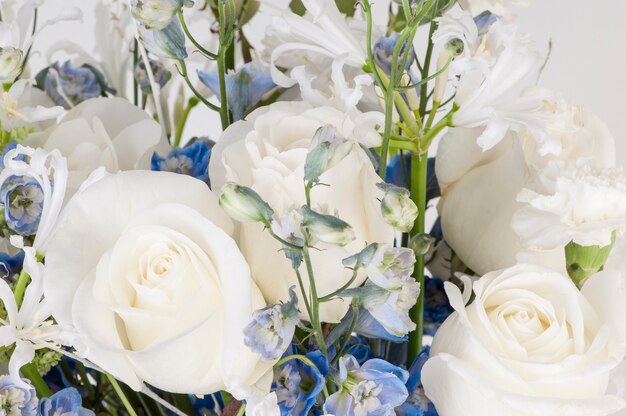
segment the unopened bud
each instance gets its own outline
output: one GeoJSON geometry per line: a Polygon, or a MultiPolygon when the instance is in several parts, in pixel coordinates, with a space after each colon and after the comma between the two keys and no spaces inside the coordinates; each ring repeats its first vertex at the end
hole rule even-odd
{"type": "Polygon", "coordinates": [[[381,211],[384,218],[389,225],[403,232],[409,232],[413,227],[415,221],[418,215],[418,209],[415,203],[411,200],[409,190],[390,184],[384,183],[380,183],[376,185],[386,193],[381,202],[381,211]]]}
{"type": "Polygon", "coordinates": [[[150,30],[161,30],[168,26],[175,15],[185,6],[189,7],[193,5],[193,2],[188,0],[131,0],[131,11],[134,18],[140,23],[150,30]]]}
{"type": "Polygon", "coordinates": [[[238,185],[232,182],[229,182],[222,187],[219,199],[220,206],[234,219],[243,222],[261,222],[267,226],[269,226],[272,220],[272,216],[274,212],[270,206],[253,190],[247,187],[238,185]]]}
{"type": "Polygon", "coordinates": [[[303,220],[302,224],[304,229],[307,231],[313,240],[312,243],[318,241],[335,245],[344,246],[351,242],[355,239],[355,235],[351,226],[342,220],[334,216],[317,213],[306,206],[302,207],[303,220]]]}
{"type": "Polygon", "coordinates": [[[304,170],[304,179],[311,182],[318,182],[320,177],[323,173],[336,165],[348,155],[352,148],[352,143],[347,140],[336,135],[336,129],[329,125],[317,129],[311,143],[312,147],[307,155],[304,170]]]}
{"type": "Polygon", "coordinates": [[[566,267],[568,274],[577,286],[581,287],[585,280],[592,275],[602,270],[604,265],[607,260],[615,241],[615,231],[612,236],[611,244],[602,247],[598,246],[582,246],[572,241],[565,246],[566,267]]]}
{"type": "Polygon", "coordinates": [[[5,82],[13,82],[22,71],[23,59],[23,51],[13,47],[0,47],[0,81],[5,82]]]}

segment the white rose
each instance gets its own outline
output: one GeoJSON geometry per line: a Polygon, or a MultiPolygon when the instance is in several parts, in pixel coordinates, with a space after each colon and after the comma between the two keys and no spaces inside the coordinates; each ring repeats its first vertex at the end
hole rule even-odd
{"type": "Polygon", "coordinates": [[[171,392],[201,394],[227,389],[240,398],[251,393],[252,387],[273,363],[260,363],[260,357],[245,346],[243,330],[250,321],[254,311],[265,306],[262,295],[250,277],[248,265],[232,238],[233,224],[219,206],[217,198],[203,182],[187,176],[164,172],[128,171],[105,177],[75,195],[64,210],[46,253],[45,297],[58,324],[76,327],[82,339],[77,352],[135,389],[139,389],[144,381],[158,388],[171,392]]]}
{"type": "MultiPolygon", "coordinates": [[[[624,354],[619,330],[605,319],[607,310],[610,316],[621,310],[618,302],[611,304],[596,294],[602,290],[579,291],[568,277],[542,267],[527,265],[518,265],[511,268],[486,274],[474,286],[475,300],[465,308],[459,289],[447,283],[448,295],[456,312],[447,319],[437,333],[433,341],[430,360],[425,365],[422,375],[426,395],[432,400],[441,416],[541,416],[547,415],[588,416],[608,415],[626,406],[626,402],[620,398],[606,394],[611,370],[620,362],[624,354]]],[[[611,287],[598,282],[607,290],[611,287]]]]}
{"type": "MultiPolygon", "coordinates": [[[[382,216],[379,202],[384,193],[375,186],[380,180],[367,156],[356,144],[356,140],[366,136],[347,114],[330,107],[314,107],[302,102],[281,102],[257,110],[250,114],[245,121],[239,121],[226,130],[214,148],[209,168],[213,189],[219,189],[228,181],[251,187],[274,209],[278,217],[286,217],[292,210],[305,204],[304,181],[304,165],[311,140],[318,128],[329,124],[337,128],[337,135],[355,142],[353,150],[340,162],[321,176],[320,182],[329,185],[313,187],[311,197],[314,210],[324,204],[329,213],[338,212],[340,218],[352,226],[356,239],[345,247],[320,244],[321,251],[311,250],[318,295],[323,296],[337,290],[351,278],[352,272],[342,266],[341,260],[361,250],[369,243],[393,243],[394,232],[382,216]]],[[[240,226],[238,242],[251,268],[253,276],[268,302],[288,301],[289,297],[288,289],[298,283],[290,262],[281,250],[281,246],[259,224],[245,223],[240,226]]],[[[334,301],[323,303],[320,308],[321,321],[338,322],[349,308],[349,302],[334,301]]],[[[353,284],[354,288],[363,283],[366,275],[360,275],[353,284]]],[[[308,280],[306,271],[302,270],[306,287],[308,280]]]]}
{"type": "Polygon", "coordinates": [[[97,98],[85,101],[75,107],[66,114],[58,125],[31,138],[29,144],[34,147],[41,147],[47,150],[57,149],[67,158],[69,174],[68,183],[68,197],[74,193],[93,170],[103,166],[109,173],[115,173],[121,170],[148,169],[153,152],[161,140],[162,134],[160,126],[147,113],[121,98],[97,98]]]}
{"type": "Polygon", "coordinates": [[[521,132],[509,131],[501,143],[484,153],[475,142],[482,130],[457,128],[451,129],[445,134],[438,148],[436,170],[442,193],[439,209],[445,238],[464,263],[476,273],[481,274],[512,265],[519,259],[538,261],[545,265],[564,267],[564,258],[562,252],[546,252],[524,251],[518,238],[511,226],[512,217],[523,205],[515,200],[519,192],[532,183],[534,172],[544,166],[551,160],[574,160],[578,158],[590,158],[602,167],[609,167],[615,164],[614,139],[604,124],[596,117],[566,103],[556,102],[547,104],[555,116],[548,128],[550,139],[560,142],[561,152],[557,155],[551,154],[539,155],[537,141],[526,131],[521,132]]]}

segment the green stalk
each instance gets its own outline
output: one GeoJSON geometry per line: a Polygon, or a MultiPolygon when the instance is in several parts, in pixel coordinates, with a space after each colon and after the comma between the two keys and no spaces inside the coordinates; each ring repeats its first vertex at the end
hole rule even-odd
{"type": "Polygon", "coordinates": [[[178,124],[176,130],[173,145],[175,147],[179,147],[181,142],[183,132],[188,118],[191,111],[200,101],[194,96],[189,99],[187,105],[184,110],[181,119],[178,124]]]}
{"type": "MultiPolygon", "coordinates": [[[[432,40],[432,36],[438,26],[434,19],[435,16],[432,16],[430,24],[428,39],[428,44],[423,68],[422,69],[421,78],[424,79],[428,78],[433,51],[434,46],[432,40]]],[[[427,90],[428,90],[426,83],[420,90],[420,114],[425,117],[425,112],[427,104],[428,99],[427,90]]],[[[438,10],[438,0],[435,0],[435,6],[434,10],[438,10]]]]}
{"type": "Polygon", "coordinates": [[[128,400],[116,379],[108,373],[105,374],[107,378],[113,387],[118,396],[122,402],[126,410],[130,416],[137,416],[137,414],[128,400]]]}
{"type": "MultiPolygon", "coordinates": [[[[411,161],[411,197],[417,206],[419,211],[418,217],[410,234],[412,236],[419,234],[424,233],[425,229],[426,195],[428,156],[427,152],[423,153],[414,152],[411,161]]],[[[413,275],[420,285],[420,293],[417,302],[409,313],[410,318],[416,325],[416,329],[409,334],[407,369],[411,365],[416,356],[422,351],[422,338],[424,323],[424,255],[416,255],[416,261],[413,275]]]]}
{"type": "Polygon", "coordinates": [[[217,112],[221,112],[221,108],[211,103],[198,92],[189,78],[187,68],[184,60],[179,60],[179,65],[181,66],[180,70],[180,74],[184,79],[186,83],[194,95],[210,109],[217,112]]]}
{"type": "MultiPolygon", "coordinates": [[[[233,30],[231,30],[232,20],[227,23],[225,14],[226,10],[226,3],[221,1],[220,1],[218,6],[219,22],[219,29],[220,47],[217,57],[218,73],[220,92],[220,115],[222,130],[225,130],[230,124],[230,114],[229,114],[226,84],[226,78],[228,54],[228,50],[233,43],[231,38],[234,34],[233,30]]],[[[230,8],[232,15],[232,5],[230,8]]]]}
{"type": "Polygon", "coordinates": [[[215,60],[217,57],[217,55],[209,51],[200,45],[194,37],[192,36],[184,19],[184,15],[182,9],[178,13],[178,17],[181,24],[182,29],[186,36],[197,49],[204,55],[211,60],[215,60]]]}
{"type": "Polygon", "coordinates": [[[311,323],[314,329],[314,335],[315,337],[321,352],[327,357],[327,350],[319,317],[319,301],[317,293],[312,264],[308,247],[303,247],[303,255],[307,270],[310,285],[309,290],[311,297],[311,308],[312,316],[310,316],[312,322],[311,323]]]}
{"type": "Polygon", "coordinates": [[[52,392],[45,382],[42,377],[39,373],[35,364],[32,362],[23,366],[20,371],[28,379],[29,379],[35,388],[38,398],[48,397],[52,395],[52,392]]]}
{"type": "Polygon", "coordinates": [[[21,307],[26,287],[31,277],[24,271],[22,271],[19,276],[14,290],[14,294],[16,302],[18,309],[21,307]]]}

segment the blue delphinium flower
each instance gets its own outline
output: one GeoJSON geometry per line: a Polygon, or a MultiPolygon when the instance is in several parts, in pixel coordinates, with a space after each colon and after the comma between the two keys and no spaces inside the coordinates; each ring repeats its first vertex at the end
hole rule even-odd
{"type": "Polygon", "coordinates": [[[393,409],[403,404],[409,395],[405,384],[409,376],[408,372],[381,359],[373,359],[365,362],[361,367],[353,356],[347,355],[339,358],[339,372],[334,376],[336,382],[340,387],[338,391],[329,396],[324,405],[324,411],[329,414],[351,416],[381,416],[393,415],[393,409]]]}
{"type": "Polygon", "coordinates": [[[361,366],[365,362],[371,359],[376,358],[368,343],[366,338],[360,335],[351,336],[347,344],[346,350],[346,354],[353,356],[361,366]]]}
{"type": "Polygon", "coordinates": [[[9,376],[0,376],[0,414],[11,416],[35,416],[37,413],[37,399],[35,389],[31,387],[27,388],[16,386],[11,380],[9,376]]]}
{"type": "MultiPolygon", "coordinates": [[[[272,390],[276,393],[280,410],[282,416],[306,416],[316,403],[317,397],[322,391],[326,381],[325,378],[328,372],[328,362],[325,356],[319,351],[313,351],[305,355],[315,366],[308,365],[298,360],[292,360],[280,366],[274,368],[274,380],[272,384],[272,390]]],[[[293,354],[285,354],[285,356],[293,354]]]]}
{"type": "Polygon", "coordinates": [[[425,347],[419,355],[415,359],[409,369],[409,377],[406,383],[406,387],[409,395],[405,403],[395,409],[397,416],[436,416],[438,415],[432,402],[425,396],[421,380],[421,375],[422,369],[429,357],[430,347],[425,347]]]}
{"type": "MultiPolygon", "coordinates": [[[[134,77],[142,92],[146,95],[152,94],[152,89],[144,61],[139,61],[134,69],[134,77]]],[[[162,89],[171,78],[171,72],[165,68],[163,64],[155,60],[150,60],[150,68],[155,81],[162,89]]]]}
{"type": "Polygon", "coordinates": [[[185,147],[181,148],[174,148],[166,157],[162,157],[155,152],[152,157],[151,166],[151,170],[156,171],[165,171],[189,175],[210,184],[209,181],[208,167],[212,149],[214,142],[207,140],[198,140],[185,147]]]}
{"type": "Polygon", "coordinates": [[[477,16],[473,17],[479,31],[479,35],[483,35],[487,33],[489,29],[494,23],[498,21],[498,17],[487,10],[477,16]]]}
{"type": "Polygon", "coordinates": [[[290,295],[290,301],[282,304],[271,304],[260,310],[254,312],[252,320],[244,330],[244,342],[251,350],[260,354],[264,360],[270,360],[279,358],[285,351],[292,340],[295,331],[295,327],[299,320],[297,306],[297,297],[292,287],[289,291],[290,295]]]}
{"type": "Polygon", "coordinates": [[[100,96],[104,92],[97,76],[92,67],[86,66],[76,67],[72,66],[70,62],[67,61],[61,65],[57,61],[49,67],[46,73],[44,84],[45,92],[56,104],[68,109],[88,99],[100,96]]]}
{"type": "Polygon", "coordinates": [[[163,28],[156,30],[151,30],[142,24],[138,24],[138,35],[145,49],[160,58],[178,60],[183,60],[187,58],[188,54],[185,45],[185,36],[180,23],[177,19],[171,19],[168,25],[163,28]]]}
{"type": "Polygon", "coordinates": [[[424,303],[425,306],[424,311],[424,330],[426,334],[434,336],[435,333],[448,316],[454,311],[450,304],[444,289],[444,282],[440,279],[426,276],[425,282],[424,303]]]}
{"type": "MultiPolygon", "coordinates": [[[[267,94],[276,87],[269,72],[261,67],[258,63],[251,62],[244,65],[235,73],[226,74],[226,83],[227,101],[234,121],[238,121],[244,117],[246,113],[256,106],[263,98],[267,94]]],[[[199,70],[198,75],[201,81],[220,99],[219,77],[216,72],[207,73],[199,70]]]]}
{"type": "Polygon", "coordinates": [[[11,281],[13,276],[21,271],[24,259],[24,251],[19,251],[16,255],[12,256],[7,253],[0,253],[0,277],[6,279],[7,281],[11,281]]]}
{"type": "Polygon", "coordinates": [[[91,416],[96,414],[92,411],[82,407],[82,399],[80,393],[74,388],[70,387],[62,390],[56,393],[49,398],[43,398],[39,405],[39,416],[63,416],[67,415],[84,416],[91,416]]]}
{"type": "Polygon", "coordinates": [[[4,207],[4,212],[5,220],[9,228],[21,235],[34,235],[37,230],[43,209],[44,199],[43,191],[38,182],[32,179],[14,176],[10,178],[4,184],[0,190],[0,200],[4,207]]]}

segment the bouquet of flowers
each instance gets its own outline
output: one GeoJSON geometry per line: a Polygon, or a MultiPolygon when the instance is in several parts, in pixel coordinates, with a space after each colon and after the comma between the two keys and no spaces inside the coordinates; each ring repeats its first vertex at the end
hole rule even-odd
{"type": "Polygon", "coordinates": [[[266,0],[101,0],[42,19],[43,0],[0,0],[0,79],[5,87],[0,104],[0,415],[110,415],[561,416],[609,416],[626,407],[626,383],[618,370],[626,354],[626,178],[616,161],[614,139],[601,119],[537,83],[548,58],[537,53],[514,23],[516,0],[293,0],[282,5],[266,0]],[[86,52],[73,34],[43,53],[36,46],[48,30],[95,12],[96,51],[86,52]]]}

